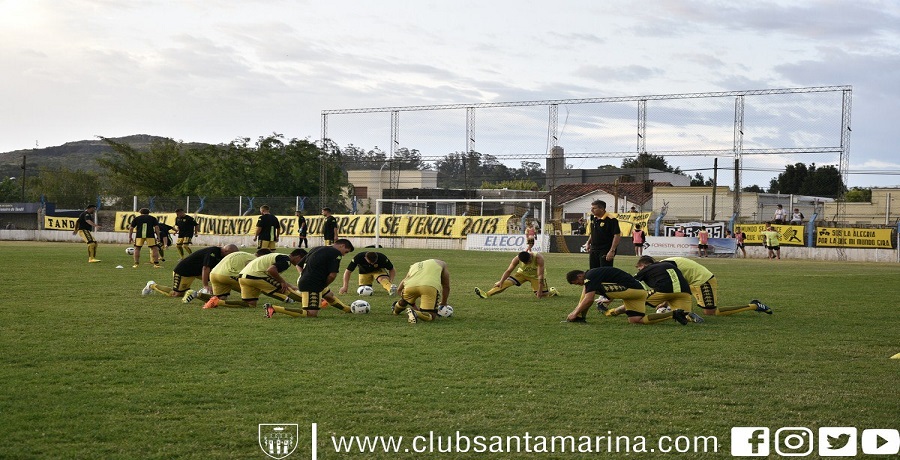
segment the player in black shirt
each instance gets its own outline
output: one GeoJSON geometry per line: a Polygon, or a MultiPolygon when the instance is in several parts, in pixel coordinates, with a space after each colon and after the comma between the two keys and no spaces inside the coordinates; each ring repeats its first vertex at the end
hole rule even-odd
{"type": "Polygon", "coordinates": [[[566,319],[570,322],[584,322],[588,311],[596,295],[604,296],[609,299],[620,299],[624,300],[624,305],[614,310],[606,310],[605,305],[601,307],[601,311],[606,311],[608,316],[614,316],[624,312],[628,317],[629,322],[636,324],[652,324],[670,319],[674,319],[682,324],[687,324],[686,313],[682,310],[677,310],[664,313],[653,313],[647,314],[645,302],[648,297],[648,293],[639,281],[627,273],[617,268],[611,267],[597,267],[586,272],[579,270],[574,270],[567,273],[567,281],[571,284],[583,286],[583,292],[579,303],[566,319]]]}
{"type": "Polygon", "coordinates": [[[331,209],[325,206],[322,210],[322,215],[324,216],[323,231],[323,235],[324,245],[327,246],[332,245],[339,237],[339,227],[337,219],[331,213],[331,209]]]}
{"type": "Polygon", "coordinates": [[[621,236],[618,220],[610,216],[606,211],[606,203],[601,200],[596,200],[591,203],[591,218],[589,226],[590,231],[590,235],[584,247],[589,253],[589,267],[594,268],[605,266],[613,267],[614,263],[614,259],[621,236]]]}
{"type": "Polygon", "coordinates": [[[353,257],[350,263],[347,267],[343,275],[343,284],[339,291],[342,295],[348,292],[350,275],[358,265],[359,269],[358,282],[359,286],[373,286],[373,281],[377,282],[391,295],[396,294],[397,287],[393,282],[396,272],[393,264],[387,256],[378,252],[361,252],[353,257]]]}
{"type": "Polygon", "coordinates": [[[78,234],[84,240],[87,245],[89,259],[88,260],[89,263],[95,263],[100,262],[96,257],[96,249],[98,244],[94,239],[91,232],[95,228],[100,228],[100,225],[96,224],[95,212],[96,210],[96,205],[89,205],[79,216],[76,222],[73,234],[78,234]]]}
{"type": "Polygon", "coordinates": [[[165,261],[165,249],[169,248],[173,243],[171,235],[175,229],[174,227],[159,221],[158,226],[160,231],[159,235],[159,239],[157,241],[157,245],[160,257],[160,261],[163,262],[165,261]]]}
{"type": "Polygon", "coordinates": [[[139,215],[133,219],[129,227],[129,242],[134,244],[135,251],[133,256],[134,260],[133,268],[138,268],[140,263],[140,253],[142,248],[145,244],[149,246],[151,250],[152,262],[155,268],[160,268],[159,263],[159,256],[157,244],[157,240],[159,232],[158,221],[156,217],[151,216],[148,208],[143,208],[139,210],[139,215]]]}
{"type": "Polygon", "coordinates": [[[184,258],[185,253],[190,254],[192,251],[190,247],[192,243],[192,239],[199,231],[200,226],[193,217],[185,213],[185,209],[176,209],[176,213],[175,226],[178,231],[178,239],[176,243],[180,258],[184,258]]]}
{"type": "Polygon", "coordinates": [[[209,282],[209,273],[223,257],[240,249],[232,243],[223,247],[215,246],[205,248],[195,251],[180,261],[173,270],[173,280],[172,287],[158,285],[153,281],[149,281],[142,291],[142,295],[148,295],[153,290],[171,297],[182,296],[185,303],[190,302],[193,298],[188,299],[184,296],[195,279],[200,278],[203,286],[208,292],[212,292],[209,282]]]}
{"type": "Polygon", "coordinates": [[[301,211],[296,211],[297,224],[298,234],[298,247],[303,247],[304,245],[309,248],[307,237],[308,229],[308,223],[306,219],[303,215],[301,211]]]}
{"type": "MultiPolygon", "coordinates": [[[[333,245],[313,248],[302,261],[302,271],[297,283],[297,287],[301,298],[300,307],[284,307],[266,304],[266,311],[267,317],[271,317],[275,312],[288,314],[295,317],[300,316],[316,317],[320,308],[320,298],[329,285],[336,279],[342,257],[354,250],[352,243],[345,239],[338,239],[333,245]]],[[[348,306],[340,304],[345,313],[350,311],[348,306]]]]}
{"type": "Polygon", "coordinates": [[[278,218],[270,213],[270,209],[268,205],[264,205],[260,207],[260,215],[257,221],[256,228],[256,233],[253,240],[257,242],[257,249],[269,249],[275,251],[281,230],[281,226],[278,218]]]}

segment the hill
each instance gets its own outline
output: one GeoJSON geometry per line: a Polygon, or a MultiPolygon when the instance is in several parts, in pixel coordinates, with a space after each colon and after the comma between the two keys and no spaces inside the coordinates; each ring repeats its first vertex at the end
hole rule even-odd
{"type": "MultiPolygon", "coordinates": [[[[35,149],[26,149],[0,153],[0,177],[17,177],[21,175],[22,156],[27,155],[27,166],[30,176],[40,170],[49,169],[66,169],[95,171],[99,169],[96,160],[106,153],[111,153],[112,149],[101,139],[68,142],[62,145],[35,149]]],[[[111,139],[117,142],[128,144],[136,148],[147,147],[155,141],[165,140],[165,137],[143,134],[137,134],[111,139]]],[[[196,146],[204,145],[200,143],[189,143],[196,146]]]]}

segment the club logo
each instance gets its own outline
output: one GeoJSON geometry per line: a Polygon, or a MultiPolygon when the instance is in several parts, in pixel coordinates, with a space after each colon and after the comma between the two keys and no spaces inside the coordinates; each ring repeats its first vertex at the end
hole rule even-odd
{"type": "Polygon", "coordinates": [[[259,445],[263,452],[270,457],[279,460],[291,455],[297,447],[299,436],[299,424],[259,424],[258,431],[259,435],[258,439],[259,445]]]}

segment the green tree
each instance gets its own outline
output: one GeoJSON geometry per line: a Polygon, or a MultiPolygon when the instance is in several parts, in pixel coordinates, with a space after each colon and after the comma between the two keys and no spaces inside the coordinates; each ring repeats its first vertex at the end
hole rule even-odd
{"type": "Polygon", "coordinates": [[[872,190],[867,188],[852,187],[845,195],[846,201],[851,202],[871,202],[872,190]]]}
{"type": "Polygon", "coordinates": [[[55,203],[58,208],[82,208],[91,203],[95,203],[103,191],[101,187],[101,182],[97,173],[79,170],[57,169],[59,170],[42,170],[34,179],[29,181],[29,188],[33,196],[44,196],[48,202],[55,203]]]}
{"type": "Polygon", "coordinates": [[[510,170],[493,156],[472,151],[467,153],[461,152],[451,153],[436,162],[436,168],[438,172],[438,187],[445,188],[473,188],[484,182],[496,182],[509,179],[510,175],[510,170]]]}
{"type": "Polygon", "coordinates": [[[189,193],[193,190],[186,190],[184,185],[189,176],[200,169],[201,164],[197,162],[198,156],[192,154],[192,150],[171,139],[158,140],[151,143],[147,150],[139,150],[127,144],[121,143],[105,137],[100,138],[113,149],[113,153],[96,160],[104,170],[112,188],[129,192],[134,194],[156,196],[189,193]]]}
{"type": "Polygon", "coordinates": [[[0,181],[0,202],[18,202],[21,198],[21,186],[17,182],[17,181],[11,178],[5,178],[0,181]]]}
{"type": "Polygon", "coordinates": [[[747,192],[763,193],[764,189],[758,185],[755,184],[750,186],[744,187],[743,186],[742,191],[747,192]]]}
{"type": "Polygon", "coordinates": [[[703,174],[698,172],[693,177],[690,182],[690,186],[712,186],[713,182],[712,177],[708,179],[704,178],[703,174]]]}
{"type": "Polygon", "coordinates": [[[651,168],[674,173],[681,174],[680,168],[670,166],[664,156],[644,152],[639,154],[634,158],[623,159],[622,168],[651,168]]]}
{"type": "Polygon", "coordinates": [[[832,165],[827,165],[823,167],[817,167],[814,162],[808,167],[803,163],[797,163],[793,165],[787,165],[784,172],[770,181],[769,193],[798,194],[838,198],[846,191],[846,187],[838,169],[832,165]]]}

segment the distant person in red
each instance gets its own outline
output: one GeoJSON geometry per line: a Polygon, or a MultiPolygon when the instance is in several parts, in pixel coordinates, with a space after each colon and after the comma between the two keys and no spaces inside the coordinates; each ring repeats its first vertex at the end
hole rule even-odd
{"type": "Polygon", "coordinates": [[[707,231],[705,226],[701,226],[700,230],[697,235],[698,239],[698,257],[708,257],[708,248],[709,232],[707,231]]]}
{"type": "Polygon", "coordinates": [[[636,224],[632,233],[632,237],[634,246],[635,254],[640,257],[642,253],[646,239],[646,234],[641,228],[641,224],[636,224]]]}

